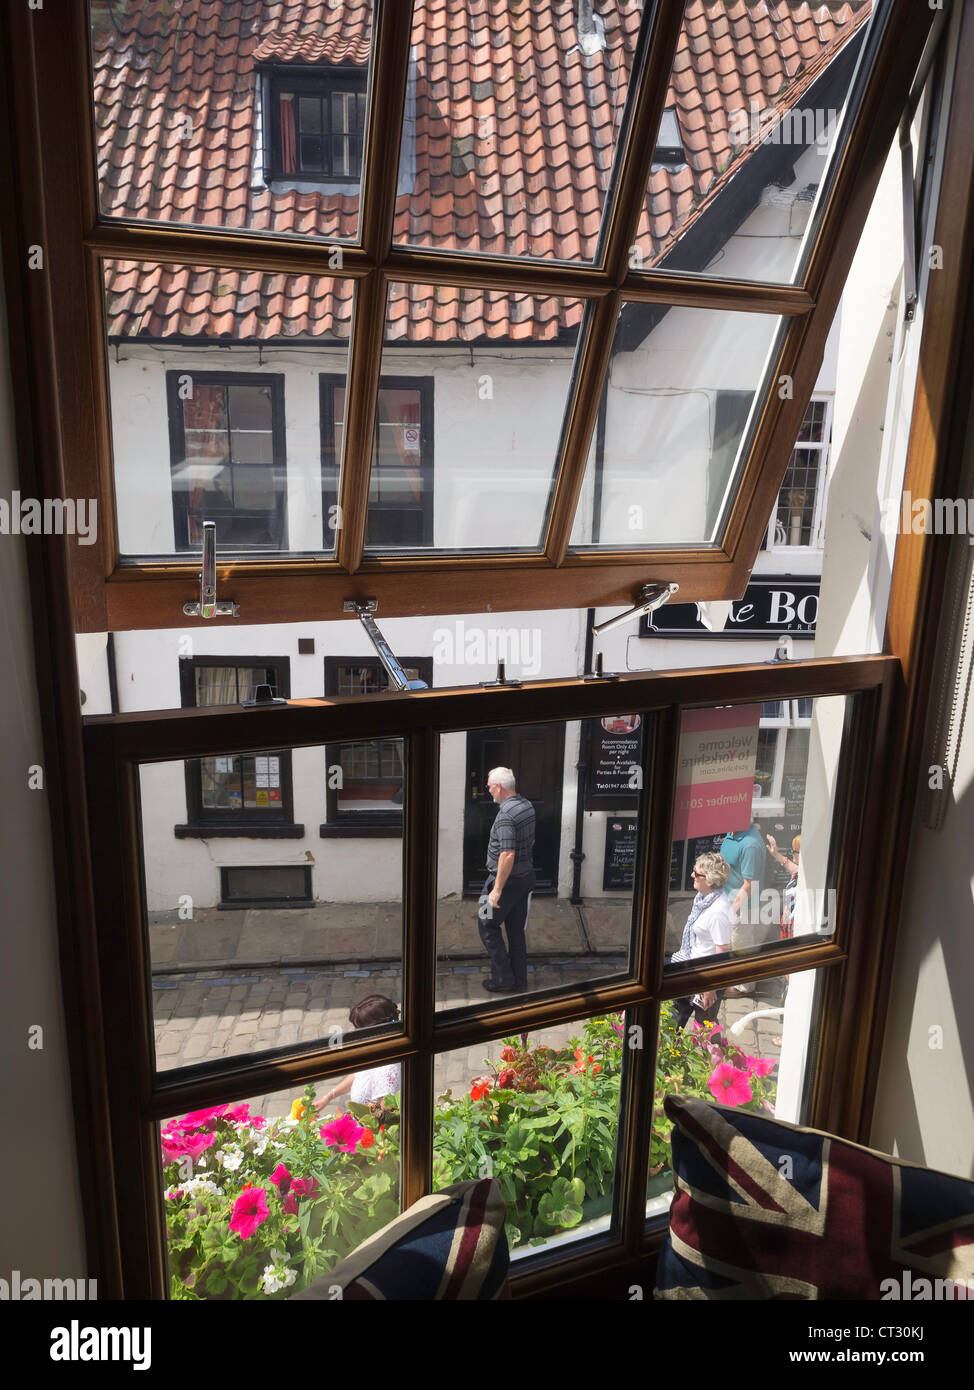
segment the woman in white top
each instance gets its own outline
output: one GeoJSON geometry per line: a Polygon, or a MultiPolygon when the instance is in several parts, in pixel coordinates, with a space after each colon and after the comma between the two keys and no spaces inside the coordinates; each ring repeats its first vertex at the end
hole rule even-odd
{"type": "MultiPolygon", "coordinates": [[[[734,920],[730,902],[723,890],[731,872],[728,862],[718,852],[700,855],[694,864],[693,879],[696,894],[684,930],[680,948],[671,956],[670,964],[692,960],[729,951],[734,920]]],[[[723,994],[723,990],[711,990],[690,998],[674,999],[678,1028],[684,1028],[692,1012],[701,1024],[714,1024],[723,994]]]]}
{"type": "MultiPolygon", "coordinates": [[[[381,1100],[388,1095],[397,1094],[401,1088],[401,1066],[394,1063],[350,1074],[328,1091],[323,1098],[314,1102],[318,1112],[337,1098],[348,1094],[351,1103],[368,1104],[381,1100]]],[[[367,997],[352,1007],[349,1016],[352,1027],[357,1029],[399,1020],[399,1006],[385,996],[374,994],[367,997]]]]}

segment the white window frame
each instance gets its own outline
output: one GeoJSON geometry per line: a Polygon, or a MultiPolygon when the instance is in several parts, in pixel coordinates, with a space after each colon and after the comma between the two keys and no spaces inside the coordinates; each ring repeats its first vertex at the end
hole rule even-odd
{"type": "Polygon", "coordinates": [[[818,392],[812,395],[809,405],[818,402],[825,404],[822,443],[796,441],[792,450],[820,451],[820,459],[812,517],[811,540],[808,544],[792,544],[788,542],[779,542],[775,540],[780,493],[776,498],[766,533],[765,555],[784,556],[808,555],[824,551],[824,526],[830,469],[834,395],[818,392]]]}

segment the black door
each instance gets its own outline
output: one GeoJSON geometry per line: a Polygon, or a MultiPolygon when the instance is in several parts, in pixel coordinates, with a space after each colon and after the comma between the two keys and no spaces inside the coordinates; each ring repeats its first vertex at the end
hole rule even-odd
{"type": "Polygon", "coordinates": [[[470,731],[467,735],[467,776],[464,822],[463,883],[465,894],[480,893],[486,874],[486,857],[490,829],[498,809],[486,789],[488,771],[501,765],[513,769],[518,793],[531,800],[537,817],[534,862],[539,892],[554,894],[557,890],[562,808],[562,785],[565,731],[562,723],[470,731]]]}

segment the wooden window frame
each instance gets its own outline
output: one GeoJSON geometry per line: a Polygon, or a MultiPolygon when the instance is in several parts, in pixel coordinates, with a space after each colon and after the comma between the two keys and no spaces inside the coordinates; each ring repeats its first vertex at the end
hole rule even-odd
{"type": "MultiPolygon", "coordinates": [[[[237,385],[263,386],[269,389],[271,406],[272,467],[275,484],[275,507],[267,515],[277,518],[281,538],[278,546],[267,545],[251,547],[256,551],[287,550],[287,488],[279,486],[281,477],[286,475],[287,457],[285,431],[285,378],[283,373],[257,374],[245,371],[197,371],[190,368],[175,368],[166,371],[166,392],[169,424],[170,466],[174,470],[178,461],[185,460],[185,424],[180,393],[181,382],[188,376],[195,384],[226,387],[237,385]]],[[[175,533],[178,539],[182,520],[184,533],[189,511],[188,502],[174,489],[173,502],[175,533]]],[[[220,516],[240,516],[263,515],[265,510],[222,508],[209,508],[207,519],[219,520],[220,516]]],[[[176,548],[196,555],[199,548],[187,544],[176,548]]]]}
{"type": "MultiPolygon", "coordinates": [[[[396,814],[380,811],[339,811],[337,792],[326,775],[326,819],[319,829],[321,838],[401,838],[403,834],[403,812],[396,814]]],[[[333,656],[324,658],[324,689],[326,698],[339,698],[334,688],[339,668],[357,663],[382,666],[376,657],[364,658],[333,656]]],[[[404,670],[417,669],[419,679],[425,680],[431,688],[433,683],[433,658],[397,657],[404,670]]],[[[333,745],[326,749],[326,768],[338,762],[338,749],[333,745]]]]}
{"type": "MultiPolygon", "coordinates": [[[[121,979],[133,980],[125,1022],[108,1061],[120,1236],[118,1263],[124,1297],[165,1298],[168,1287],[156,1122],[175,1113],[258,1093],[279,1091],[393,1061],[404,1063],[401,1203],[406,1207],[430,1188],[433,1061],[437,1053],[622,1008],[655,1040],[660,1001],[720,985],[814,969],[824,973],[817,1067],[807,1083],[807,1122],[828,1125],[835,1088],[846,1063],[846,971],[872,949],[872,886],[856,869],[878,851],[879,813],[866,794],[884,763],[897,661],[881,656],[625,676],[611,682],[547,681],[501,691],[478,687],[290,702],[286,708],[196,709],[95,717],[85,720],[86,757],[101,773],[89,785],[89,808],[99,920],[104,923],[102,990],[115,1000],[121,979]],[[375,737],[402,737],[407,744],[404,828],[404,1021],[400,1028],[337,1050],[323,1040],[166,1072],[154,1070],[148,948],[139,846],[139,763],[264,746],[269,736],[288,748],[375,737]],[[622,707],[654,715],[644,750],[644,783],[634,897],[632,966],[621,979],[587,981],[494,1008],[490,1000],[440,1017],[435,1011],[436,849],[439,833],[439,736],[455,729],[601,717],[622,707]],[[711,958],[664,975],[664,944],[680,713],[683,708],[833,694],[854,696],[848,715],[828,872],[839,902],[834,936],[794,940],[757,958],[711,958]]],[[[661,1231],[647,1226],[644,1203],[650,1138],[643,1122],[655,1076],[655,1042],[632,1057],[620,1120],[617,1219],[610,1233],[544,1252],[512,1271],[518,1293],[547,1287],[569,1273],[605,1269],[657,1248],[661,1231]]]]}
{"type": "MultiPolygon", "coordinates": [[[[149,1038],[132,990],[131,951],[142,951],[124,916],[135,853],[123,836],[123,860],[104,856],[104,833],[118,850],[120,822],[132,825],[137,787],[131,769],[116,761],[113,736],[82,728],[77,699],[75,628],[104,632],[110,612],[117,627],[170,626],[171,604],[191,588],[186,577],[153,580],[158,592],[145,602],[147,585],[129,580],[119,590],[103,528],[98,565],[82,566],[61,537],[26,548],[32,584],[37,681],[42,710],[57,889],[59,962],[65,990],[65,1011],[89,1269],[109,1297],[152,1288],[159,1272],[126,1256],[147,1228],[159,1239],[157,1201],[147,1204],[143,1166],[155,1143],[152,1125],[140,1118],[115,1152],[110,1101],[121,1079],[131,1092],[151,1098],[151,1081],[139,1059],[106,1042],[122,1031],[149,1038]],[[86,798],[85,741],[90,769],[87,792],[107,773],[108,823],[93,823],[86,798]],[[119,911],[102,923],[106,893],[119,911]],[[135,1217],[126,1230],[119,1227],[119,1211],[135,1217]]],[[[31,15],[24,6],[0,12],[5,40],[0,52],[12,118],[0,126],[0,165],[14,195],[0,208],[11,340],[24,346],[12,359],[22,489],[33,496],[86,495],[93,460],[107,457],[104,412],[96,412],[84,378],[104,386],[103,339],[82,320],[96,253],[119,254],[106,228],[78,255],[77,242],[96,221],[75,216],[88,196],[75,143],[86,131],[70,122],[79,88],[86,88],[76,7],[52,0],[31,15]],[[34,100],[44,90],[52,124],[45,169],[34,100]],[[27,248],[41,244],[59,282],[28,268],[27,248]],[[45,181],[59,191],[59,225],[42,197],[45,181]],[[79,453],[66,455],[65,442],[74,439],[79,453]]],[[[890,701],[864,810],[864,832],[878,848],[868,915],[840,969],[829,969],[833,1031],[823,1040],[836,1082],[828,1097],[818,1085],[811,1110],[817,1122],[860,1143],[869,1143],[916,794],[915,769],[921,765],[950,550],[928,534],[903,534],[897,540],[884,648],[892,662],[890,701]]],[[[916,496],[957,494],[967,452],[968,407],[974,384],[974,275],[974,12],[966,7],[956,15],[959,40],[933,243],[950,249],[941,271],[929,278],[904,486],[916,496]]],[[[643,1239],[607,1256],[561,1261],[559,1267],[515,1280],[517,1296],[540,1297],[577,1290],[582,1296],[617,1272],[616,1292],[635,1274],[647,1277],[643,1239]]],[[[624,581],[645,578],[645,567],[609,575],[594,566],[549,598],[550,605],[629,599],[624,581]]],[[[762,697],[727,668],[710,672],[709,699],[762,697]]],[[[418,1065],[408,1081],[410,1104],[432,1099],[432,1072],[418,1065]]],[[[148,258],[189,245],[166,232],[141,239],[148,258]]],[[[382,199],[372,194],[366,255],[375,251],[382,199]]],[[[415,739],[417,783],[431,766],[432,741],[415,739]]],[[[375,329],[381,322],[381,300],[368,292],[360,305],[375,329]]],[[[637,1055],[635,1084],[648,1086],[652,1062],[648,1049],[637,1055]]],[[[635,1019],[654,1037],[655,1008],[634,1005],[635,1019]]],[[[399,577],[404,613],[424,591],[399,577]]],[[[410,880],[422,890],[428,869],[411,853],[410,880]]],[[[375,422],[355,418],[363,456],[375,422]]],[[[476,609],[476,595],[454,575],[454,605],[465,595],[476,609]]],[[[390,113],[389,93],[380,96],[372,127],[390,113]]],[[[835,240],[851,260],[855,238],[844,230],[835,240]]],[[[289,601],[307,598],[309,586],[289,585],[289,601]]],[[[496,586],[513,600],[517,589],[508,576],[496,586]]],[[[640,1139],[627,1116],[623,1146],[640,1139]]],[[[335,732],[360,737],[359,725],[347,721],[335,732]]],[[[207,238],[196,248],[222,264],[207,238]]],[[[499,704],[490,715],[496,724],[511,714],[499,704]]],[[[225,1099],[222,1080],[204,1099],[225,1099]]],[[[645,1195],[637,1191],[622,1209],[638,1207],[645,1195]]],[[[411,988],[432,989],[416,971],[411,988]]],[[[407,825],[423,808],[407,803],[407,825]]],[[[258,589],[250,587],[255,612],[260,608],[258,589]]],[[[368,395],[360,384],[356,410],[368,395]]],[[[536,591],[531,606],[546,606],[536,591]]]]}
{"type": "Polygon", "coordinates": [[[741,597],[774,504],[848,272],[934,13],[910,0],[891,0],[885,27],[866,41],[876,49],[847,145],[830,169],[810,254],[798,285],[719,280],[683,272],[634,270],[629,263],[683,16],[680,4],[646,6],[617,156],[618,172],[595,263],[582,266],[413,249],[392,244],[398,173],[400,131],[409,76],[411,5],[377,0],[359,222],[360,242],[342,244],[339,268],[334,248],[299,237],[102,219],[97,196],[86,11],[66,0],[55,0],[36,12],[17,7],[3,18],[13,73],[14,126],[24,148],[12,171],[13,201],[30,223],[29,243],[42,245],[55,273],[37,278],[38,315],[27,326],[33,340],[52,324],[53,371],[38,378],[35,394],[50,413],[63,473],[62,496],[97,497],[102,523],[96,545],[69,548],[76,631],[169,628],[198,593],[197,563],[168,560],[121,563],[116,534],[105,340],[103,258],[342,276],[355,282],[341,494],[342,522],[334,558],[293,557],[218,565],[218,592],[235,601],[248,624],[337,617],[347,597],[376,597],[385,616],[405,616],[421,608],[458,613],[481,611],[484,571],[490,572],[495,607],[515,611],[529,594],[532,609],[627,605],[638,587],[655,579],[680,583],[682,601],[741,597]],[[390,281],[479,287],[587,299],[591,306],[578,354],[544,538],[538,554],[365,556],[364,542],[387,287],[390,281]],[[568,546],[609,364],[619,308],[629,300],[782,315],[786,321],[757,408],[746,462],[720,545],[573,554],[568,546]],[[783,401],[770,383],[789,375],[793,393],[783,401]]]}
{"type": "MultiPolygon", "coordinates": [[[[198,759],[187,760],[184,767],[187,807],[187,823],[173,827],[177,839],[232,837],[272,839],[277,838],[302,838],[305,832],[303,825],[295,823],[293,808],[293,781],[290,749],[258,750],[280,756],[281,812],[277,814],[255,808],[243,808],[238,812],[209,811],[202,806],[202,771],[198,759]]],[[[202,667],[267,667],[276,669],[278,677],[272,694],[284,698],[290,697],[290,660],[285,657],[245,657],[209,655],[179,658],[181,708],[196,710],[195,671],[202,667]]]]}

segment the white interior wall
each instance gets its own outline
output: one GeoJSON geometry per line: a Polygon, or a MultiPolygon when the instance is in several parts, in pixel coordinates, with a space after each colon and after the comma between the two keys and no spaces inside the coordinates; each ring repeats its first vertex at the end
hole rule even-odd
{"type": "MultiPolygon", "coordinates": [[[[9,1280],[14,1269],[25,1278],[86,1278],[82,1213],[60,976],[48,791],[28,787],[28,767],[45,763],[35,670],[26,556],[27,546],[44,544],[40,539],[2,534],[0,538],[0,590],[3,596],[5,678],[0,686],[0,737],[4,791],[0,824],[0,878],[3,884],[4,906],[0,975],[4,981],[0,1025],[2,1032],[2,1091],[4,1122],[0,1130],[0,1167],[7,1194],[0,1229],[0,1277],[9,1280]],[[29,1030],[37,1024],[42,1028],[42,1048],[28,1048],[29,1030]],[[15,1188],[25,1195],[14,1201],[15,1188]]],[[[0,495],[8,497],[19,487],[5,303],[0,296],[0,495]]]]}

